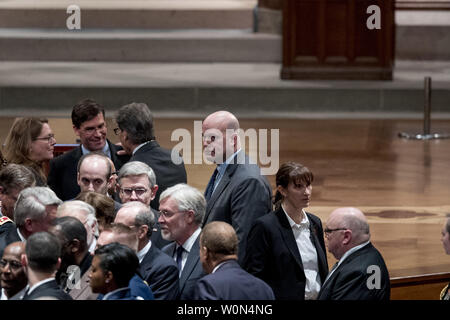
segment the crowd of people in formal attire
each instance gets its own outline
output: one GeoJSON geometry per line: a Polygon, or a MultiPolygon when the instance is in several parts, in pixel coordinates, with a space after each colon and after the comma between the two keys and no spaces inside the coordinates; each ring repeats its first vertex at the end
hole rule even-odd
{"type": "MultiPolygon", "coordinates": [[[[238,119],[230,112],[218,111],[207,116],[202,122],[203,146],[206,158],[217,165],[203,193],[189,185],[184,164],[172,162],[172,151],[161,147],[155,137],[152,112],[145,103],[131,103],[120,108],[114,117],[118,127],[113,129],[121,143],[116,145],[108,141],[104,107],[94,100],[86,99],[74,105],[71,116],[74,131],[79,138],[80,146],[54,158],[55,136],[46,119],[32,118],[19,118],[15,120],[5,141],[0,174],[0,272],[1,300],[59,299],[64,300],[376,300],[390,300],[389,274],[382,256],[370,241],[370,229],[366,217],[359,209],[349,207],[337,209],[331,213],[324,227],[319,217],[306,211],[311,200],[314,175],[306,166],[295,162],[282,163],[276,175],[276,189],[273,196],[270,184],[257,165],[251,161],[241,148],[238,119]],[[326,250],[339,261],[329,270],[326,250]]],[[[445,251],[450,255],[449,224],[447,220],[442,235],[445,251]]],[[[449,294],[447,289],[442,292],[442,299],[448,299],[449,294]]]]}

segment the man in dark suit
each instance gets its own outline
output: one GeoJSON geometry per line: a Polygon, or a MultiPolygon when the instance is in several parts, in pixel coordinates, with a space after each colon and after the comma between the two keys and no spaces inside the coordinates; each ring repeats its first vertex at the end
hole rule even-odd
{"type": "Polygon", "coordinates": [[[205,191],[205,197],[207,201],[207,206],[203,226],[212,221],[223,221],[231,224],[236,231],[239,239],[239,248],[238,253],[240,262],[242,261],[245,253],[248,232],[251,226],[256,219],[272,210],[271,197],[271,188],[266,178],[262,176],[258,165],[252,163],[241,148],[239,133],[239,123],[234,115],[226,111],[218,111],[208,116],[202,123],[204,153],[206,158],[217,165],[205,191]]]}
{"type": "Polygon", "coordinates": [[[85,227],[76,217],[66,216],[65,217],[57,218],[53,221],[52,226],[49,231],[57,237],[62,248],[61,264],[56,275],[56,279],[61,288],[74,299],[95,300],[98,296],[92,293],[89,284],[84,281],[87,277],[89,273],[92,261],[92,256],[88,250],[87,241],[87,233],[85,227]]]}
{"type": "Polygon", "coordinates": [[[332,269],[324,282],[318,297],[319,300],[389,300],[390,296],[390,280],[388,271],[383,258],[380,253],[370,242],[370,234],[369,225],[365,216],[359,209],[353,208],[340,208],[333,211],[330,215],[327,221],[325,232],[328,250],[338,261],[332,269]]]}
{"type": "Polygon", "coordinates": [[[47,231],[50,226],[52,221],[56,216],[57,208],[62,202],[50,188],[44,187],[31,187],[23,190],[20,193],[15,206],[14,215],[14,223],[8,223],[8,228],[0,234],[0,255],[2,255],[5,247],[12,242],[21,241],[25,241],[31,235],[36,232],[43,231],[47,231]]]}
{"type": "Polygon", "coordinates": [[[74,106],[72,112],[72,117],[73,129],[76,135],[79,136],[81,142],[80,146],[66,153],[51,160],[50,165],[50,169],[47,182],[50,188],[54,190],[58,197],[64,201],[74,199],[80,192],[80,188],[77,183],[77,167],[79,159],[85,154],[95,151],[101,151],[112,160],[117,170],[128,161],[129,156],[125,155],[117,155],[117,152],[122,149],[106,139],[107,129],[105,119],[105,112],[103,106],[92,100],[86,99],[74,106]]]}
{"type": "Polygon", "coordinates": [[[176,261],[179,270],[180,300],[190,300],[194,298],[196,283],[205,274],[202,268],[199,256],[199,235],[201,231],[200,226],[204,215],[206,204],[204,197],[197,189],[185,184],[179,184],[165,190],[161,195],[160,202],[160,215],[158,220],[160,224],[163,238],[174,242],[161,249],[176,261]]]}
{"type": "Polygon", "coordinates": [[[46,297],[55,298],[59,300],[72,300],[72,298],[59,287],[53,275],[59,267],[61,262],[60,256],[61,254],[61,247],[58,240],[54,235],[47,232],[37,232],[30,236],[27,240],[25,251],[26,254],[22,257],[22,264],[26,267],[28,279],[28,286],[21,300],[33,300],[39,298],[46,297]]]}
{"type": "Polygon", "coordinates": [[[138,241],[137,255],[140,263],[140,274],[150,287],[156,300],[176,300],[179,294],[179,288],[178,269],[174,260],[155,246],[150,239],[155,222],[155,216],[149,207],[137,201],[125,203],[117,214],[114,223],[120,223],[135,229],[137,233],[138,241]]]}
{"type": "MultiPolygon", "coordinates": [[[[187,183],[187,178],[184,163],[176,164],[172,159],[172,152],[161,147],[155,139],[152,114],[148,106],[144,103],[131,103],[120,108],[116,116],[116,121],[118,125],[114,132],[119,135],[122,146],[127,154],[131,155],[130,161],[140,161],[145,163],[152,168],[157,178],[156,182],[159,187],[155,196],[151,203],[152,208],[158,210],[159,200],[160,194],[167,188],[179,183],[187,183]]],[[[179,154],[176,158],[179,159],[179,154]]]]}
{"type": "Polygon", "coordinates": [[[209,274],[198,280],[195,294],[195,298],[199,300],[274,300],[275,298],[273,291],[265,282],[242,269],[237,262],[238,238],[233,228],[228,223],[216,221],[212,222],[205,226],[200,235],[200,258],[204,271],[209,274]]]}

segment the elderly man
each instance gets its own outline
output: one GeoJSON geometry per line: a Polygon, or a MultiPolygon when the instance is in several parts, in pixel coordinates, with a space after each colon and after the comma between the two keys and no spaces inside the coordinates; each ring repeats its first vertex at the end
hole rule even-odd
{"type": "Polygon", "coordinates": [[[57,218],[61,217],[70,216],[78,219],[84,226],[86,230],[87,234],[87,241],[88,251],[92,254],[94,253],[96,246],[96,239],[99,235],[98,226],[97,220],[95,214],[95,209],[90,205],[82,201],[76,200],[67,201],[60,205],[57,210],[57,218]]]}
{"type": "Polygon", "coordinates": [[[51,189],[44,187],[32,187],[22,190],[20,193],[15,206],[14,215],[14,219],[15,225],[11,228],[0,235],[0,255],[2,255],[5,247],[12,242],[20,241],[24,241],[31,235],[36,232],[43,231],[47,231],[52,221],[56,216],[57,208],[62,202],[51,189]]]}
{"type": "Polygon", "coordinates": [[[75,198],[80,192],[80,188],[77,183],[77,164],[82,155],[87,154],[93,151],[99,151],[103,153],[113,161],[118,170],[121,166],[128,161],[129,156],[125,155],[117,155],[117,152],[122,149],[106,139],[107,129],[105,119],[105,112],[103,106],[90,99],[86,99],[74,106],[72,112],[72,119],[73,129],[75,133],[80,139],[81,145],[73,150],[55,158],[50,163],[50,170],[48,178],[48,184],[57,194],[63,201],[75,198]]]}
{"type": "Polygon", "coordinates": [[[203,226],[212,221],[223,221],[231,224],[236,231],[239,239],[239,262],[243,261],[247,240],[247,236],[253,222],[259,217],[271,211],[272,207],[271,198],[272,193],[270,185],[265,177],[261,176],[259,167],[255,164],[251,164],[249,159],[241,148],[239,134],[239,122],[234,115],[226,111],[218,111],[208,116],[203,122],[202,126],[204,154],[207,159],[217,165],[205,191],[207,206],[203,226]]]}
{"type": "Polygon", "coordinates": [[[35,178],[33,172],[25,166],[17,164],[10,164],[3,168],[0,172],[0,191],[1,213],[5,216],[12,220],[14,219],[14,206],[17,200],[19,194],[22,190],[26,188],[35,186],[35,178]]]}
{"type": "Polygon", "coordinates": [[[170,257],[155,246],[150,239],[155,222],[155,216],[149,207],[139,202],[133,201],[125,204],[118,212],[114,221],[116,223],[120,223],[136,229],[138,240],[138,246],[137,255],[139,259],[140,267],[140,272],[151,288],[154,296],[156,300],[174,300],[178,297],[179,291],[178,269],[176,264],[170,257]]]}
{"type": "Polygon", "coordinates": [[[390,296],[390,283],[389,274],[383,258],[379,252],[370,242],[370,234],[369,225],[365,216],[359,209],[347,207],[337,209],[332,212],[327,220],[326,227],[324,231],[326,240],[327,249],[338,261],[332,269],[325,280],[319,293],[318,300],[389,300],[390,296]]]}
{"type": "MultiPolygon", "coordinates": [[[[132,228],[121,223],[115,223],[109,228],[104,229],[101,233],[98,239],[98,246],[96,250],[111,243],[119,243],[128,247],[136,254],[138,249],[138,232],[132,228]]],[[[145,282],[138,268],[135,270],[136,274],[130,279],[128,287],[130,288],[131,295],[135,297],[139,297],[145,300],[154,300],[154,295],[149,285],[145,282]]],[[[97,299],[101,299],[104,297],[100,294],[97,299]]]]}
{"type": "MultiPolygon", "coordinates": [[[[153,169],[143,162],[137,161],[131,161],[124,165],[121,169],[118,176],[119,195],[122,203],[126,203],[136,201],[143,203],[145,205],[150,207],[151,202],[155,197],[159,187],[156,183],[156,177],[153,169]]],[[[152,242],[159,248],[161,248],[169,243],[161,237],[160,225],[156,223],[152,232],[152,242]]],[[[157,211],[152,208],[152,211],[155,216],[155,219],[158,219],[159,215],[157,211]]]]}
{"type": "Polygon", "coordinates": [[[130,161],[140,161],[145,163],[153,169],[157,178],[157,182],[159,187],[154,198],[151,203],[152,208],[158,210],[159,198],[160,194],[167,188],[178,183],[186,183],[187,179],[184,163],[176,164],[172,161],[171,155],[171,151],[163,148],[159,145],[155,139],[153,121],[153,116],[148,106],[144,103],[131,103],[120,108],[116,116],[116,121],[119,127],[114,130],[118,135],[123,148],[131,157],[130,161]]]}
{"type": "Polygon", "coordinates": [[[21,257],[25,252],[25,242],[14,242],[8,245],[5,249],[2,257],[0,261],[0,281],[2,290],[1,295],[1,300],[8,300],[19,292],[24,289],[27,284],[27,277],[23,266],[21,261],[21,257]]]}
{"type": "Polygon", "coordinates": [[[224,222],[217,221],[207,224],[200,234],[200,258],[204,271],[209,274],[200,279],[197,284],[196,295],[196,299],[203,300],[274,300],[275,296],[270,286],[260,279],[250,274],[241,268],[237,261],[238,239],[236,234],[232,226],[224,222]]]}
{"type": "Polygon", "coordinates": [[[161,195],[160,202],[160,212],[159,221],[163,238],[174,242],[163,248],[163,252],[174,258],[178,266],[179,272],[180,300],[189,300],[194,298],[196,282],[205,274],[199,259],[199,235],[201,231],[201,223],[203,219],[206,205],[204,197],[197,189],[185,184],[179,184],[165,190],[161,195]]]}

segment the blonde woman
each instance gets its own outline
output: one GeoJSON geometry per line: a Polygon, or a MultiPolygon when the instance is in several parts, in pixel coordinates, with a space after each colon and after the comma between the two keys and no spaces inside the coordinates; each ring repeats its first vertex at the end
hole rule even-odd
{"type": "Polygon", "coordinates": [[[9,132],[5,142],[4,153],[4,157],[8,163],[14,163],[24,165],[31,169],[35,176],[36,180],[36,186],[41,186],[46,185],[46,174],[44,168],[46,162],[53,158],[53,152],[56,141],[53,133],[48,123],[47,119],[31,118],[17,118],[14,122],[9,132]]]}

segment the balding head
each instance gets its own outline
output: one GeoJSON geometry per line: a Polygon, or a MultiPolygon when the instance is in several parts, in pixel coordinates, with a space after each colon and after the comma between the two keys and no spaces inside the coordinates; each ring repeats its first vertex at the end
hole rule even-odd
{"type": "Polygon", "coordinates": [[[207,159],[217,164],[223,163],[228,158],[236,152],[240,147],[240,141],[238,131],[240,127],[237,118],[231,113],[227,111],[217,111],[206,117],[202,124],[203,142],[204,152],[207,159]]]}
{"type": "Polygon", "coordinates": [[[104,229],[100,234],[97,243],[97,247],[99,247],[115,242],[125,245],[130,248],[135,252],[139,251],[138,250],[138,242],[137,233],[131,228],[123,224],[119,223],[114,223],[112,227],[104,229]]]}
{"type": "Polygon", "coordinates": [[[346,252],[352,248],[370,240],[370,230],[368,222],[361,210],[351,207],[345,207],[343,208],[338,208],[331,213],[327,221],[327,227],[325,230],[328,241],[327,242],[328,250],[339,260],[346,252]]]}
{"type": "Polygon", "coordinates": [[[227,223],[219,221],[215,221],[207,224],[203,229],[200,236],[200,257],[204,269],[207,273],[211,273],[215,266],[216,266],[223,261],[232,259],[236,260],[238,251],[238,238],[235,231],[232,226],[227,223]]]}

